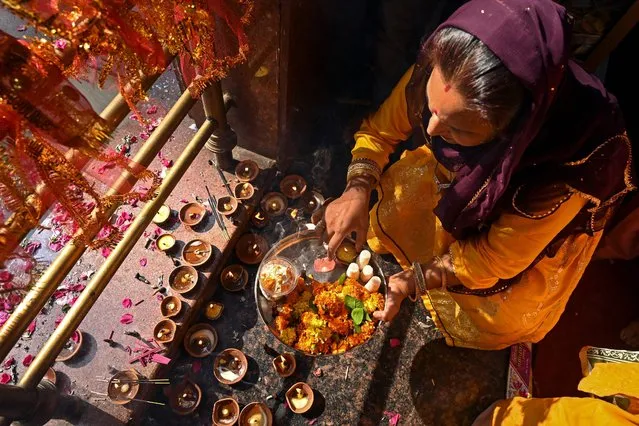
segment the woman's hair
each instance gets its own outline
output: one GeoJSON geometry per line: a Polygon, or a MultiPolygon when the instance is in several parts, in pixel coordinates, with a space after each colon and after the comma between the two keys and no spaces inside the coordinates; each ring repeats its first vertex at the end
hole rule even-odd
{"type": "Polygon", "coordinates": [[[478,111],[482,117],[490,122],[496,132],[506,129],[522,108],[526,98],[526,90],[519,80],[507,69],[501,61],[484,43],[474,36],[462,30],[452,27],[446,27],[437,32],[431,40],[428,47],[430,66],[438,66],[446,82],[452,84],[466,100],[470,109],[478,111]]]}

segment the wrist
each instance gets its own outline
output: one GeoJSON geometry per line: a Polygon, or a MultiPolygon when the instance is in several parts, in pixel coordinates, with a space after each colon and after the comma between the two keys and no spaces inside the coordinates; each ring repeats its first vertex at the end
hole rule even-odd
{"type": "Polygon", "coordinates": [[[350,179],[347,184],[344,192],[352,190],[362,192],[369,194],[372,192],[373,183],[371,178],[364,176],[357,176],[350,179]]]}

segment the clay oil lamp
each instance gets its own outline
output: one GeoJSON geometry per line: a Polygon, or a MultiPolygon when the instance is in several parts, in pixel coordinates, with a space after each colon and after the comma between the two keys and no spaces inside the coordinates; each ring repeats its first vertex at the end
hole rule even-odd
{"type": "Polygon", "coordinates": [[[261,402],[251,402],[242,409],[238,422],[240,426],[273,426],[273,418],[271,410],[269,409],[267,405],[261,402]]]}
{"type": "Polygon", "coordinates": [[[282,193],[274,192],[270,192],[263,197],[261,203],[262,210],[270,217],[277,217],[282,215],[285,213],[288,206],[288,202],[286,198],[282,193]]]}
{"type": "Polygon", "coordinates": [[[57,375],[54,369],[50,367],[45,374],[43,380],[47,380],[53,384],[55,385],[57,380],[57,375]]]}
{"type": "Polygon", "coordinates": [[[264,238],[258,235],[249,233],[242,236],[238,241],[235,248],[237,256],[241,262],[251,265],[260,263],[268,251],[268,244],[264,238]]]}
{"type": "Polygon", "coordinates": [[[207,305],[205,309],[205,315],[207,319],[212,320],[217,320],[222,314],[224,308],[223,304],[216,302],[212,301],[207,304],[207,305]]]}
{"type": "Polygon", "coordinates": [[[197,270],[193,266],[185,265],[174,268],[169,277],[169,284],[172,290],[181,294],[189,292],[197,285],[199,278],[197,270]]]}
{"type": "Polygon", "coordinates": [[[325,200],[323,195],[317,191],[313,190],[305,194],[300,201],[300,206],[306,213],[311,215],[321,208],[325,200]]]}
{"type": "Polygon", "coordinates": [[[267,226],[269,221],[267,216],[263,210],[259,209],[257,210],[256,210],[251,219],[251,222],[256,228],[261,229],[267,226]]]}
{"type": "Polygon", "coordinates": [[[246,269],[242,266],[238,264],[234,264],[226,267],[222,272],[220,276],[220,281],[224,289],[228,291],[234,292],[243,290],[248,282],[248,273],[246,269]]]}
{"type": "Polygon", "coordinates": [[[200,239],[195,239],[186,243],[182,251],[182,257],[184,261],[188,264],[192,266],[200,266],[204,264],[210,260],[213,252],[211,245],[207,242],[200,239]]]}
{"type": "Polygon", "coordinates": [[[234,348],[229,348],[221,352],[214,360],[214,374],[220,383],[231,385],[235,384],[241,381],[246,374],[248,367],[248,360],[242,351],[234,348]]]}
{"type": "Polygon", "coordinates": [[[293,412],[297,414],[302,414],[310,410],[314,401],[314,393],[311,387],[307,384],[303,382],[298,382],[291,387],[286,393],[286,401],[293,412]]]}
{"type": "Polygon", "coordinates": [[[171,209],[167,206],[166,205],[162,205],[155,214],[153,220],[154,223],[159,225],[167,222],[171,215],[171,209]]]}
{"type": "Polygon", "coordinates": [[[251,160],[245,160],[238,163],[235,170],[235,174],[238,180],[242,182],[250,182],[254,180],[258,175],[260,170],[258,164],[251,160]]]}
{"type": "Polygon", "coordinates": [[[279,376],[285,378],[291,376],[295,372],[296,368],[296,360],[293,354],[289,353],[282,353],[273,359],[272,364],[279,376]]]}
{"type": "Polygon", "coordinates": [[[242,182],[235,186],[234,191],[235,198],[238,200],[248,200],[252,198],[255,192],[254,186],[248,182],[242,182]]]}
{"type": "Polygon", "coordinates": [[[115,374],[109,381],[107,389],[107,395],[110,401],[118,405],[123,405],[133,400],[139,392],[139,377],[135,370],[132,369],[121,371],[115,374]]]}
{"type": "Polygon", "coordinates": [[[184,205],[180,210],[179,214],[179,218],[182,223],[187,226],[194,227],[201,223],[206,214],[206,208],[200,203],[196,202],[192,202],[184,205]]]}
{"type": "Polygon", "coordinates": [[[161,251],[167,253],[171,251],[175,247],[176,243],[176,239],[173,235],[168,233],[164,233],[159,236],[158,237],[155,242],[157,248],[161,251]]]}
{"type": "Polygon", "coordinates": [[[154,328],[154,332],[153,337],[157,342],[165,344],[170,343],[174,339],[177,326],[175,322],[171,319],[165,318],[157,323],[154,328]]]}
{"type": "Polygon", "coordinates": [[[190,327],[185,336],[184,341],[184,345],[187,352],[192,356],[198,358],[203,358],[211,354],[217,345],[218,341],[218,336],[216,331],[210,324],[200,323],[190,327]]]}
{"type": "Polygon", "coordinates": [[[182,306],[182,302],[178,297],[174,296],[167,296],[161,301],[160,308],[162,316],[166,318],[171,318],[176,316],[180,313],[182,306]]]}
{"type": "Polygon", "coordinates": [[[82,331],[76,330],[71,337],[65,344],[62,350],[56,358],[56,362],[64,362],[70,360],[76,356],[82,346],[83,340],[83,336],[82,331]]]}
{"type": "Polygon", "coordinates": [[[212,420],[214,426],[221,426],[232,425],[236,423],[240,415],[240,408],[238,402],[233,398],[224,398],[214,402],[212,420]]]}
{"type": "Polygon", "coordinates": [[[357,257],[357,252],[354,244],[349,241],[343,241],[341,245],[337,248],[336,255],[337,259],[342,263],[347,264],[353,263],[357,257]]]}
{"type": "Polygon", "coordinates": [[[283,194],[290,199],[294,200],[299,198],[305,193],[307,188],[307,184],[304,178],[298,175],[289,175],[284,177],[280,183],[280,189],[283,194]]]}
{"type": "Polygon", "coordinates": [[[216,208],[219,213],[224,216],[229,217],[233,216],[236,212],[238,208],[239,204],[237,199],[233,197],[227,196],[219,197],[216,208]]]}
{"type": "Polygon", "coordinates": [[[169,400],[169,404],[173,412],[179,415],[188,415],[194,412],[198,407],[201,401],[202,395],[201,388],[195,383],[185,378],[184,382],[176,386],[172,391],[169,400]]]}

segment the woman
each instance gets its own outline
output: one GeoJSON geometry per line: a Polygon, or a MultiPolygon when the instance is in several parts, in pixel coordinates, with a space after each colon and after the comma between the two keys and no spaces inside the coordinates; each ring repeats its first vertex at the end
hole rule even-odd
{"type": "Polygon", "coordinates": [[[615,98],[604,90],[602,83],[569,60],[569,19],[564,9],[550,0],[528,1],[473,0],[461,7],[424,42],[415,63],[376,113],[364,121],[358,133],[344,194],[327,207],[325,219],[329,254],[333,255],[344,237],[355,231],[358,247],[366,241],[375,252],[392,254],[405,270],[390,278],[386,310],[374,314],[378,320],[392,320],[403,299],[420,297],[450,345],[484,349],[500,349],[518,342],[538,342],[556,323],[599,242],[604,225],[624,195],[633,189],[630,146],[615,98]],[[422,145],[415,150],[404,152],[400,160],[381,173],[398,144],[411,136],[422,145]],[[376,188],[379,200],[368,215],[371,189],[376,188]]]}

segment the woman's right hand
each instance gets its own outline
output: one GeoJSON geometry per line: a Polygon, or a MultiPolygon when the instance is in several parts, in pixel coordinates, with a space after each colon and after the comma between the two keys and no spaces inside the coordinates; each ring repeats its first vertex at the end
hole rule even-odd
{"type": "Polygon", "coordinates": [[[356,178],[349,181],[346,189],[342,195],[327,206],[324,217],[326,228],[324,238],[328,243],[328,257],[334,260],[336,251],[343,240],[353,232],[356,232],[356,249],[359,253],[365,242],[368,229],[369,219],[369,214],[368,210],[372,188],[369,180],[365,178],[356,178]]]}

